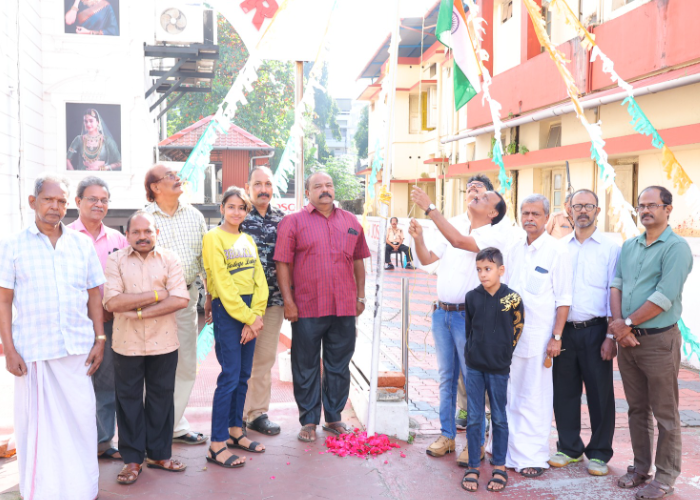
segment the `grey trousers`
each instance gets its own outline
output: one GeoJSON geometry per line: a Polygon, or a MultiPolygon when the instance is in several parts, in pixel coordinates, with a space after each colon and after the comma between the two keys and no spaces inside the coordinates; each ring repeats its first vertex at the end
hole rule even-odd
{"type": "Polygon", "coordinates": [[[659,334],[637,337],[640,345],[633,347],[619,348],[618,364],[629,409],[628,414],[630,436],[634,455],[634,466],[639,473],[647,474],[651,469],[653,459],[657,469],[655,479],[664,485],[673,486],[681,470],[681,427],[679,411],[679,399],[678,378],[680,363],[682,338],[678,326],[659,334]],[[658,428],[658,437],[655,457],[652,457],[654,434],[654,419],[658,428]]]}
{"type": "Polygon", "coordinates": [[[96,415],[98,439],[98,453],[101,453],[110,448],[115,434],[116,412],[115,380],[114,373],[114,353],[112,349],[112,339],[113,321],[108,321],[103,324],[104,328],[104,332],[107,338],[105,343],[103,360],[98,369],[92,377],[93,384],[96,402],[96,415]]]}

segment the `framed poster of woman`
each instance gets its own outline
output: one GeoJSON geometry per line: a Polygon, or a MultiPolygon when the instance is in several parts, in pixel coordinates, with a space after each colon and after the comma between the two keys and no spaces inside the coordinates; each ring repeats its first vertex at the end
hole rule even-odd
{"type": "Polygon", "coordinates": [[[88,35],[119,36],[120,32],[119,25],[119,4],[120,0],[64,0],[65,20],[65,33],[88,35]]]}
{"type": "Polygon", "coordinates": [[[67,170],[112,171],[122,171],[121,152],[121,106],[109,104],[66,103],[66,137],[67,145],[66,166],[67,170]]]}

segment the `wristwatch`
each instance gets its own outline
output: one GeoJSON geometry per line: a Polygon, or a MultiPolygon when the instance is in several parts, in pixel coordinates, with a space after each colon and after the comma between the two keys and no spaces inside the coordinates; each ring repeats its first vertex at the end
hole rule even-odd
{"type": "Polygon", "coordinates": [[[606,336],[607,340],[608,339],[614,340],[615,338],[613,334],[607,333],[606,336]]]}
{"type": "Polygon", "coordinates": [[[431,203],[428,208],[425,212],[425,215],[428,216],[430,212],[431,211],[436,209],[436,207],[435,205],[431,203]]]}
{"type": "Polygon", "coordinates": [[[555,341],[561,341],[561,335],[557,335],[553,334],[552,337],[555,341]]]}
{"type": "Polygon", "coordinates": [[[366,298],[362,297],[357,297],[357,301],[363,304],[366,304],[367,300],[366,298]]]}
{"type": "Polygon", "coordinates": [[[625,325],[633,329],[636,328],[636,325],[634,325],[630,317],[629,319],[629,317],[624,320],[625,325]]]}

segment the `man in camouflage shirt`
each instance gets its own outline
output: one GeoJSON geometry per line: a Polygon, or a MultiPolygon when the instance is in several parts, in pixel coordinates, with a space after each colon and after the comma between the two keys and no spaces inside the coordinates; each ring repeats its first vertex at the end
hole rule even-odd
{"type": "Polygon", "coordinates": [[[257,246],[260,260],[264,270],[269,289],[269,297],[266,311],[263,317],[264,326],[256,340],[252,371],[248,384],[248,390],[244,410],[244,424],[250,429],[269,435],[280,434],[280,426],[269,420],[267,415],[271,394],[271,370],[275,362],[281,327],[284,319],[283,299],[278,285],[276,267],[273,258],[277,237],[277,228],[285,213],[270,204],[273,192],[272,173],[268,167],[254,167],[250,173],[246,189],[254,206],[240,227],[242,231],[252,236],[257,246]]]}

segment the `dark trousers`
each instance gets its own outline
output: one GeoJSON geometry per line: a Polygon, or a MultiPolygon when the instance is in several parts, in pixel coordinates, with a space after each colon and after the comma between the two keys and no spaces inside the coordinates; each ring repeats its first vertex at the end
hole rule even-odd
{"type": "Polygon", "coordinates": [[[354,353],[356,336],[355,316],[325,316],[318,318],[301,318],[291,324],[293,336],[291,354],[294,394],[299,410],[299,420],[302,425],[320,423],[321,407],[323,403],[325,422],[337,422],[341,420],[341,413],[345,406],[349,395],[350,383],[350,375],[349,364],[354,353]],[[321,378],[320,365],[321,346],[323,346],[323,375],[321,378]]]}
{"type": "Polygon", "coordinates": [[[96,401],[96,414],[98,437],[98,452],[101,453],[112,447],[112,440],[115,434],[116,416],[116,405],[115,384],[114,363],[113,359],[114,355],[112,348],[112,337],[113,321],[108,321],[103,324],[106,339],[103,359],[97,371],[93,374],[92,379],[96,401]]]}
{"type": "MultiPolygon", "coordinates": [[[[230,316],[219,299],[214,299],[212,303],[212,314],[214,322],[215,351],[217,359],[221,367],[221,371],[217,379],[217,384],[214,394],[212,409],[212,431],[211,440],[215,442],[222,442],[229,440],[229,427],[242,427],[244,407],[248,388],[248,383],[251,373],[256,342],[253,340],[241,345],[241,338],[244,324],[230,316]]],[[[249,306],[253,295],[241,295],[241,299],[249,306]]]]}
{"type": "Polygon", "coordinates": [[[469,468],[478,468],[480,464],[480,449],[484,441],[485,397],[485,393],[488,393],[491,404],[491,421],[493,429],[492,456],[491,464],[498,466],[505,465],[509,433],[506,409],[509,374],[491,374],[466,367],[466,388],[469,410],[467,420],[467,442],[469,453],[469,468]]]}
{"type": "Polygon", "coordinates": [[[578,457],[584,454],[590,459],[597,459],[607,463],[613,455],[612,445],[615,425],[615,405],[613,383],[613,361],[604,361],[601,356],[601,347],[606,335],[607,327],[605,323],[576,330],[571,324],[567,323],[563,332],[561,355],[554,358],[553,369],[553,394],[555,418],[558,434],[557,450],[571,457],[578,457]],[[580,436],[581,428],[581,404],[582,388],[584,384],[590,418],[592,435],[589,443],[585,447],[580,436]]]}
{"type": "MultiPolygon", "coordinates": [[[[399,247],[399,252],[402,252],[406,257],[407,262],[410,263],[413,261],[411,254],[410,249],[406,244],[401,244],[399,247]]],[[[391,245],[387,244],[386,243],[385,259],[385,263],[391,263],[391,254],[395,251],[391,245]]]]}
{"type": "Polygon", "coordinates": [[[655,480],[672,487],[681,470],[681,427],[679,409],[678,375],[680,364],[682,339],[678,326],[660,334],[636,337],[641,345],[619,349],[618,363],[629,408],[628,415],[630,436],[634,455],[634,466],[639,473],[645,474],[651,471],[654,434],[654,418],[658,428],[658,436],[655,459],[656,471],[655,480]]]}
{"type": "Polygon", "coordinates": [[[174,407],[173,398],[178,354],[177,350],[166,354],[147,356],[125,356],[114,352],[114,362],[118,435],[118,447],[124,463],[143,463],[145,451],[149,458],[155,460],[165,460],[171,457],[172,436],[174,424],[174,407]],[[144,384],[146,392],[144,400],[144,384]]]}

